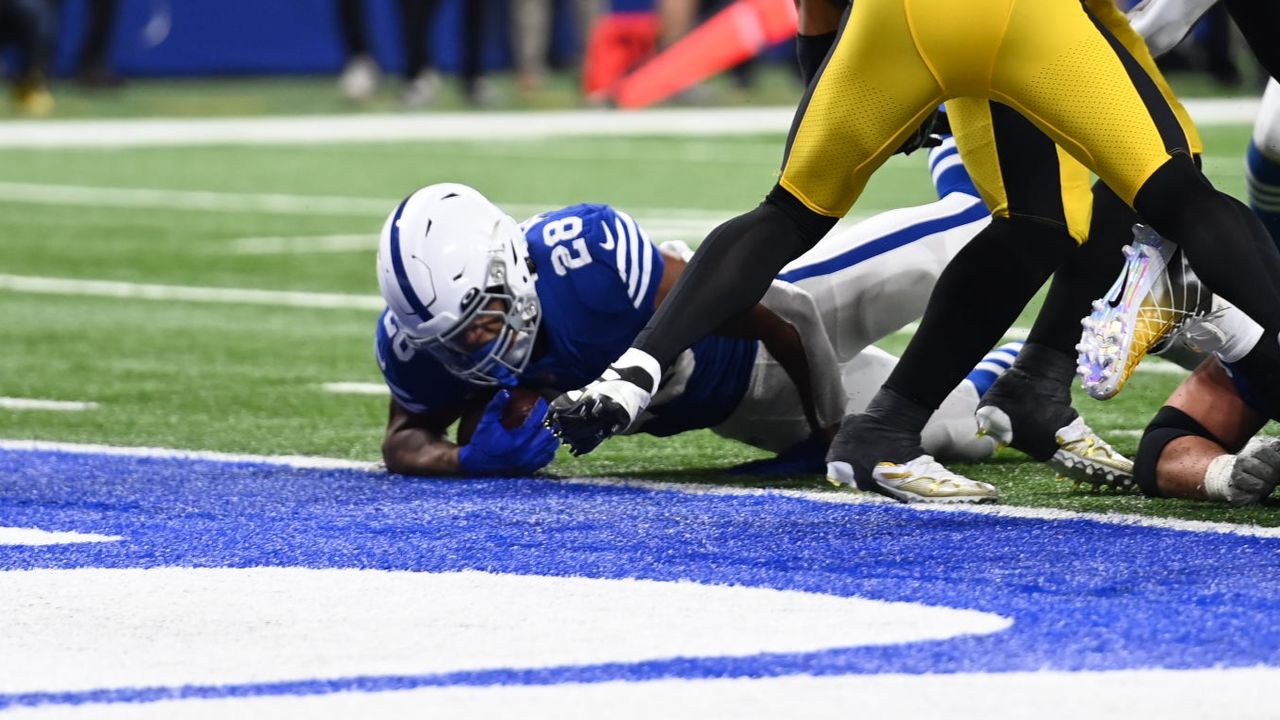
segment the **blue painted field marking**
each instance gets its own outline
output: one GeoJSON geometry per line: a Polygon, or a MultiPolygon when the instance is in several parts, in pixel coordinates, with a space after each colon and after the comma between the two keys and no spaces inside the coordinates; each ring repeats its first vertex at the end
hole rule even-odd
{"type": "Polygon", "coordinates": [[[676,580],[796,590],[982,610],[1013,618],[1013,628],[994,635],[909,644],[733,658],[701,658],[527,670],[512,668],[438,675],[312,679],[281,683],[0,695],[0,707],[57,703],[134,702],[171,698],[303,694],[450,685],[537,684],[643,679],[899,673],[1233,667],[1280,664],[1280,539],[1201,533],[1073,520],[1051,521],[960,513],[923,513],[899,506],[835,504],[773,494],[703,494],[560,483],[550,480],[415,480],[348,470],[302,470],[265,465],[37,452],[0,452],[0,524],[120,535],[126,540],[107,544],[0,548],[0,569],[190,567],[351,567],[430,572],[473,569],[497,573],[676,580]]]}

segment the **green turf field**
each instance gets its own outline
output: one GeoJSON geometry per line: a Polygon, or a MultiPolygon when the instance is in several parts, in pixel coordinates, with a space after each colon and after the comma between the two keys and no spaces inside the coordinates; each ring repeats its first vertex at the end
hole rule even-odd
{"type": "MultiPolygon", "coordinates": [[[[370,348],[376,310],[366,308],[292,307],[271,302],[124,299],[69,289],[34,292],[31,277],[180,286],[375,295],[373,265],[376,233],[397,200],[420,185],[447,180],[471,183],[518,215],[573,202],[601,200],[629,211],[661,239],[678,236],[695,243],[717,220],[752,206],[773,181],[783,137],[578,139],[303,146],[204,147],[109,150],[0,149],[0,273],[26,279],[0,292],[0,397],[97,402],[98,408],[81,412],[0,409],[0,437],[281,454],[309,454],[371,460],[378,458],[386,398],[325,392],[322,383],[381,381],[370,348]]],[[[671,439],[619,438],[584,459],[563,454],[551,468],[562,476],[624,475],[682,482],[743,483],[716,471],[762,454],[702,432],[671,439]]],[[[1280,524],[1274,506],[1241,511],[1209,505],[1093,495],[1054,480],[1049,470],[1009,452],[989,464],[957,468],[1000,486],[1007,504],[1158,514],[1203,519],[1280,524]]],[[[1180,378],[1175,374],[1140,374],[1119,400],[1100,404],[1080,396],[1078,404],[1093,426],[1132,454],[1139,430],[1180,378]]],[[[896,158],[876,177],[854,212],[859,215],[933,199],[924,157],[896,158]]],[[[1208,172],[1228,192],[1242,195],[1241,162],[1247,127],[1206,128],[1208,172]]],[[[786,487],[825,487],[819,477],[761,481],[786,487]]],[[[907,337],[889,338],[885,348],[898,351],[907,337]]]]}

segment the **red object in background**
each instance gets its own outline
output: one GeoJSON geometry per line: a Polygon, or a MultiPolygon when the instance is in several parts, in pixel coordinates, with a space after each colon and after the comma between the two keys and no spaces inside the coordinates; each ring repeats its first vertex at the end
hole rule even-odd
{"type": "Polygon", "coordinates": [[[583,90],[587,99],[593,102],[603,102],[609,98],[618,82],[630,71],[652,56],[656,50],[659,27],[657,14],[650,12],[612,13],[597,20],[590,33],[584,59],[583,90]]]}
{"type": "Polygon", "coordinates": [[[687,35],[622,80],[612,94],[620,108],[635,109],[654,104],[757,55],[770,46],[793,37],[798,30],[798,18],[794,0],[738,0],[697,27],[687,35]]]}

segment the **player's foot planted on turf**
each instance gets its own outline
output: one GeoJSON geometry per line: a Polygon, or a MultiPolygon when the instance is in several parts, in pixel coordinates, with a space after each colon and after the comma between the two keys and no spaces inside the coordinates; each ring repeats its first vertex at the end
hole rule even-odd
{"type": "Polygon", "coordinates": [[[1040,461],[1048,461],[1057,449],[1054,433],[1077,418],[1079,413],[1072,407],[1070,388],[1076,365],[1075,357],[1029,341],[1025,344],[1011,368],[1000,376],[983,396],[978,405],[979,426],[994,436],[1001,444],[1013,447],[1040,461]],[[995,428],[983,428],[984,420],[989,424],[998,418],[995,428]]]}
{"type": "Polygon", "coordinates": [[[958,502],[994,502],[999,493],[992,485],[974,481],[949,471],[924,452],[921,446],[920,430],[933,412],[883,387],[863,414],[846,416],[827,454],[828,480],[836,484],[856,487],[865,491],[874,492],[905,502],[953,503],[958,502]]]}
{"type": "Polygon", "coordinates": [[[1030,341],[1023,348],[1013,366],[999,377],[983,397],[976,412],[976,420],[980,434],[989,435],[1002,445],[1009,446],[1051,466],[1062,476],[1098,487],[1133,488],[1133,464],[1090,429],[1071,404],[1070,387],[1075,369],[1075,358],[1065,353],[1030,341]]]}

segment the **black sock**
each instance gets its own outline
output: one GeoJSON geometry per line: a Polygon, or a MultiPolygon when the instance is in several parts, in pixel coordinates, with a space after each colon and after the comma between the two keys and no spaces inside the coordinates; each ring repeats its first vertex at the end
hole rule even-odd
{"type": "Polygon", "coordinates": [[[1055,272],[1050,289],[1028,337],[1028,342],[1051,348],[1075,357],[1075,346],[1081,338],[1081,319],[1089,315],[1093,300],[1103,297],[1120,272],[1124,262],[1122,248],[1132,240],[1132,226],[1142,220],[1107,186],[1099,180],[1093,187],[1093,207],[1088,241],[1077,248],[1055,272]]]}
{"type": "Polygon", "coordinates": [[[728,221],[713,230],[695,254],[671,292],[636,339],[633,346],[650,354],[665,368],[684,350],[728,321],[752,308],[763,296],[779,270],[814,245],[834,226],[836,219],[814,213],[780,187],[775,186],[763,202],[752,211],[728,221]]]}
{"type": "Polygon", "coordinates": [[[949,264],[937,282],[918,330],[884,386],[899,395],[934,410],[1005,333],[1029,301],[1076,244],[1064,227],[1020,218],[993,218],[991,224],[972,239],[949,264]]]}
{"type": "Polygon", "coordinates": [[[1160,235],[1182,247],[1190,264],[1205,286],[1234,305],[1264,327],[1269,335],[1263,340],[1274,344],[1280,331],[1280,252],[1259,220],[1242,203],[1214,189],[1186,156],[1176,155],[1152,175],[1135,197],[1135,206],[1139,213],[1160,235]]]}

